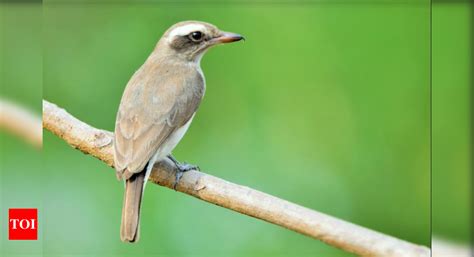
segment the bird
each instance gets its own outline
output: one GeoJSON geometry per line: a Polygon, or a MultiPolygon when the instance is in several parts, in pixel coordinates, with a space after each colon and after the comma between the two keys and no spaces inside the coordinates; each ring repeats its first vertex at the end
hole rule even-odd
{"type": "Polygon", "coordinates": [[[170,154],[180,141],[188,129],[204,95],[206,87],[204,75],[200,65],[201,59],[208,49],[217,45],[244,40],[242,35],[221,30],[209,23],[200,21],[184,21],[172,25],[162,36],[149,56],[144,63],[133,75],[125,87],[116,116],[114,135],[114,162],[117,178],[124,181],[125,187],[121,220],[120,237],[123,242],[138,242],[139,236],[140,212],[145,186],[154,164],[167,158],[174,162],[178,170],[174,185],[175,189],[183,173],[192,169],[197,169],[197,166],[186,163],[180,163],[170,154]]]}

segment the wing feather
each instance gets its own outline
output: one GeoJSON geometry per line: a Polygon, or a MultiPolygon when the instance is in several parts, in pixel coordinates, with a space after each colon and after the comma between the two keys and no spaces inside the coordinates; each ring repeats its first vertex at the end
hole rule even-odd
{"type": "Polygon", "coordinates": [[[172,133],[185,124],[192,116],[198,107],[204,93],[204,80],[198,72],[192,69],[166,68],[148,65],[145,63],[134,75],[128,84],[123,95],[116,120],[114,145],[115,153],[115,167],[118,173],[122,174],[126,171],[131,174],[141,172],[147,163],[172,133]]]}

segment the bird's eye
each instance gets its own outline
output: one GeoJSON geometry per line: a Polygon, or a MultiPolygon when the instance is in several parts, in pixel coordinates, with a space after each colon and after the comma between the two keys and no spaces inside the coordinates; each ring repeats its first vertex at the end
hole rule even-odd
{"type": "Polygon", "coordinates": [[[204,38],[203,33],[199,31],[195,31],[195,32],[190,33],[189,37],[192,41],[196,42],[200,42],[204,38]]]}

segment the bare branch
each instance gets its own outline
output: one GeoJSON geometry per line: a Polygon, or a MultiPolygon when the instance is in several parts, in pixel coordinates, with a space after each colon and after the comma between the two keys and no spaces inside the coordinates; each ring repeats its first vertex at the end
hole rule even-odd
{"type": "Polygon", "coordinates": [[[439,238],[441,237],[434,236],[432,239],[432,257],[444,257],[448,256],[453,257],[468,257],[473,256],[472,248],[468,245],[457,242],[451,241],[444,238],[439,238]]]}
{"type": "MultiPolygon", "coordinates": [[[[177,187],[177,191],[191,195],[197,198],[280,226],[322,241],[340,249],[363,256],[375,256],[412,257],[419,256],[427,257],[431,254],[429,248],[413,244],[321,213],[244,186],[238,185],[198,171],[192,170],[184,174],[177,187]]],[[[43,127],[65,140],[70,145],[105,162],[108,166],[113,166],[113,133],[94,128],[75,118],[62,109],[51,103],[43,100],[43,127]]],[[[150,180],[154,183],[172,189],[175,178],[175,167],[169,159],[154,165],[150,180]]]]}
{"type": "Polygon", "coordinates": [[[24,139],[31,144],[39,148],[42,146],[42,136],[41,119],[36,115],[31,112],[24,107],[4,99],[0,99],[0,128],[4,129],[17,136],[24,139]]]}

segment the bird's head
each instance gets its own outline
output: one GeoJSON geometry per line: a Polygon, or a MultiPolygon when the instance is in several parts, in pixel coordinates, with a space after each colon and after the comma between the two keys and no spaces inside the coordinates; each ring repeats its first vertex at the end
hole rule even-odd
{"type": "Polygon", "coordinates": [[[158,44],[156,50],[161,51],[165,51],[169,54],[183,58],[189,61],[199,63],[202,56],[210,47],[221,44],[239,41],[244,39],[244,37],[238,34],[222,31],[215,26],[206,22],[194,21],[186,21],[175,24],[166,31],[158,44]]]}

